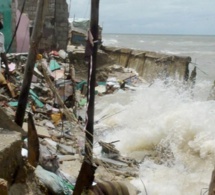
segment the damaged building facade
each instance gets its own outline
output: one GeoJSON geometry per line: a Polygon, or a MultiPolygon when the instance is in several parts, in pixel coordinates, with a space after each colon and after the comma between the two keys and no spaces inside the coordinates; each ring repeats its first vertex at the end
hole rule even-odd
{"type": "MultiPolygon", "coordinates": [[[[30,35],[32,31],[33,24],[36,14],[37,5],[34,0],[5,0],[0,2],[0,13],[3,19],[5,25],[3,32],[6,36],[5,37],[5,48],[11,53],[19,53],[28,52],[29,48],[30,39],[30,35]]],[[[49,2],[48,9],[46,13],[45,22],[43,30],[43,34],[39,46],[39,50],[44,51],[49,51],[53,49],[66,49],[68,41],[68,37],[69,21],[68,23],[69,12],[64,10],[68,10],[68,5],[66,0],[50,0],[49,2]]]]}

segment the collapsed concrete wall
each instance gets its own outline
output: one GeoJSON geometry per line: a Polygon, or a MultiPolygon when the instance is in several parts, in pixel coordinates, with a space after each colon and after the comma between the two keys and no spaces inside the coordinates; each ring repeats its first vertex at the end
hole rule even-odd
{"type": "Polygon", "coordinates": [[[155,79],[157,78],[161,78],[161,79],[170,77],[174,79],[184,80],[188,80],[189,74],[189,63],[191,62],[191,58],[189,57],[185,57],[172,55],[168,55],[154,52],[147,51],[135,50],[125,48],[107,47],[102,46],[101,49],[109,55],[113,59],[115,63],[127,68],[132,68],[136,70],[139,74],[139,76],[143,77],[146,81],[151,82],[155,79]]]}

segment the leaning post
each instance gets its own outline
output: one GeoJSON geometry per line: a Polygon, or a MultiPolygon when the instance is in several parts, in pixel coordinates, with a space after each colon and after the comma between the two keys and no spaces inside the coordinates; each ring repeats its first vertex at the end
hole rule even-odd
{"type": "Polygon", "coordinates": [[[26,107],[28,100],[28,96],[31,83],[33,74],[34,67],[36,60],[36,54],[37,56],[39,42],[42,36],[43,25],[45,16],[45,12],[47,8],[48,4],[48,0],[38,0],[37,3],[37,8],[35,20],[33,30],[32,37],[31,35],[30,47],[26,65],[25,67],[23,83],[21,88],[20,97],[19,95],[18,105],[15,117],[15,122],[21,127],[22,127],[25,114],[26,107]]]}
{"type": "MultiPolygon", "coordinates": [[[[95,95],[96,73],[97,54],[98,46],[98,39],[99,25],[98,27],[99,21],[99,0],[91,0],[91,18],[90,29],[91,33],[89,31],[88,35],[88,39],[87,46],[85,47],[89,46],[88,51],[89,49],[91,54],[88,63],[89,67],[88,68],[88,91],[87,96],[88,96],[87,119],[86,125],[85,142],[85,155],[81,168],[80,172],[77,179],[76,185],[74,190],[73,195],[81,195],[84,189],[88,190],[92,185],[92,183],[94,179],[94,175],[96,168],[93,164],[93,145],[94,123],[94,105],[95,95]],[[89,35],[91,35],[92,32],[92,37],[89,35]]],[[[86,49],[85,53],[87,51],[87,47],[86,49]]]]}

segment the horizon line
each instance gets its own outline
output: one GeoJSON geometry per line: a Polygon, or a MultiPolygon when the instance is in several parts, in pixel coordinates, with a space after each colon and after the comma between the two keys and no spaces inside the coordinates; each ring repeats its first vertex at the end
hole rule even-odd
{"type": "Polygon", "coordinates": [[[172,33],[174,34],[168,33],[127,33],[111,32],[104,32],[101,34],[112,34],[127,35],[153,35],[157,36],[161,35],[172,36],[215,36],[215,34],[178,34],[174,33],[176,34],[172,33]]]}

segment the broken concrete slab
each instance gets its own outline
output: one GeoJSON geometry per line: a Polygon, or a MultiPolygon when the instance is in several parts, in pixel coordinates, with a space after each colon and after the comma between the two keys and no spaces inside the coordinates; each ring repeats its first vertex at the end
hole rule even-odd
{"type": "Polygon", "coordinates": [[[77,152],[76,151],[72,146],[68,146],[64,144],[59,144],[61,143],[57,144],[57,151],[61,153],[62,154],[69,155],[73,155],[77,152]]]}
{"type": "MultiPolygon", "coordinates": [[[[43,126],[41,126],[35,125],[37,132],[38,136],[42,138],[50,138],[51,137],[47,128],[43,126]]],[[[26,133],[28,130],[28,124],[27,123],[23,123],[23,128],[26,133]]]]}
{"type": "Polygon", "coordinates": [[[6,180],[11,184],[13,181],[18,168],[19,168],[20,165],[22,160],[21,153],[22,142],[21,137],[21,133],[20,133],[3,128],[0,128],[0,174],[0,178],[2,178],[6,180]]]}
{"type": "Polygon", "coordinates": [[[0,128],[7,129],[12,130],[10,131],[15,131],[21,133],[22,137],[27,137],[27,133],[20,127],[14,122],[10,119],[8,115],[4,112],[2,108],[0,108],[0,128]]]}

